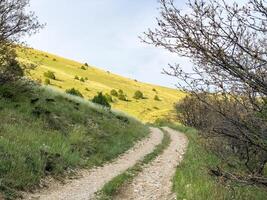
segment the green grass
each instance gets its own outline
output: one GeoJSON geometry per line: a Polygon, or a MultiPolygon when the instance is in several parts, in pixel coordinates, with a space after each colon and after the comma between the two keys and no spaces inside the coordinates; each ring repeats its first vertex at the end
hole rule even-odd
{"type": "Polygon", "coordinates": [[[100,165],[115,158],[120,154],[132,147],[135,142],[148,135],[148,127],[136,120],[120,113],[116,112],[112,112],[100,106],[95,105],[86,100],[74,96],[68,95],[47,87],[32,86],[31,85],[19,83],[0,85],[0,193],[3,193],[8,200],[16,197],[16,191],[30,189],[38,185],[41,179],[47,175],[52,175],[56,177],[61,176],[71,169],[84,168],[100,165]]]}
{"type": "Polygon", "coordinates": [[[91,99],[100,92],[106,93],[110,94],[111,90],[123,90],[129,100],[130,101],[121,101],[118,97],[114,97],[114,102],[112,102],[112,107],[127,113],[145,122],[154,122],[156,119],[168,117],[174,110],[172,105],[185,96],[185,93],[177,90],[140,82],[111,73],[105,71],[95,67],[91,66],[86,67],[86,70],[80,69],[84,64],[70,60],[44,52],[32,49],[26,49],[18,48],[19,61],[25,64],[32,64],[38,67],[30,71],[29,77],[42,83],[45,83],[46,77],[43,75],[49,71],[53,72],[56,78],[55,80],[50,80],[52,86],[58,88],[63,91],[74,87],[79,90],[86,99],[91,99]],[[137,99],[133,98],[136,91],[142,92],[144,98],[137,99]],[[156,94],[159,97],[160,101],[154,99],[156,94]],[[79,80],[75,80],[76,75],[79,80]],[[80,81],[83,77],[84,82],[80,81]]]}
{"type": "Polygon", "coordinates": [[[177,168],[176,174],[173,179],[173,189],[177,195],[177,199],[185,200],[196,200],[194,199],[203,200],[226,200],[230,199],[241,200],[264,200],[267,196],[267,189],[255,186],[243,185],[232,182],[225,183],[209,175],[208,168],[213,167],[220,163],[220,159],[210,152],[205,149],[201,143],[201,138],[197,135],[197,131],[194,129],[180,126],[176,125],[169,125],[170,127],[178,130],[185,133],[189,139],[189,145],[183,161],[177,168]]]}
{"type": "Polygon", "coordinates": [[[99,192],[99,196],[98,199],[101,200],[112,200],[113,198],[119,191],[124,185],[132,181],[135,176],[142,171],[143,166],[151,162],[152,161],[159,155],[163,152],[165,148],[167,148],[170,142],[170,137],[168,133],[166,133],[163,129],[164,135],[163,139],[161,143],[155,147],[154,151],[144,157],[144,159],[138,162],[132,167],[127,170],[123,173],[117,176],[110,181],[106,184],[104,186],[99,192]]]}

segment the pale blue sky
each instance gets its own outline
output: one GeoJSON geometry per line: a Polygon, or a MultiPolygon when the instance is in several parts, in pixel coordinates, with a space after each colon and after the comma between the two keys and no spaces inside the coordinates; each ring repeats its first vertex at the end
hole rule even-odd
{"type": "MultiPolygon", "coordinates": [[[[177,62],[189,69],[191,64],[183,59],[170,54],[164,50],[142,44],[138,38],[147,28],[156,26],[156,21],[155,19],[158,15],[158,9],[159,5],[157,0],[31,0],[31,9],[35,11],[41,22],[47,23],[46,27],[37,34],[26,41],[32,47],[59,55],[82,62],[87,62],[90,64],[115,73],[138,80],[167,86],[174,87],[176,80],[168,76],[161,74],[162,70],[169,63],[177,62]]],[[[177,5],[182,9],[185,5],[185,0],[177,0],[177,5]]]]}

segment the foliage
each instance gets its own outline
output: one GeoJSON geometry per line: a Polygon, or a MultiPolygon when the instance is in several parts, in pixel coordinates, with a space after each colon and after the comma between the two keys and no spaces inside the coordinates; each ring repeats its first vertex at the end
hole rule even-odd
{"type": "Polygon", "coordinates": [[[110,92],[111,95],[115,97],[118,97],[118,92],[114,89],[113,88],[110,92]]]}
{"type": "Polygon", "coordinates": [[[134,94],[133,98],[136,99],[143,99],[144,97],[143,93],[139,90],[137,90],[134,94]]]}
{"type": "Polygon", "coordinates": [[[89,67],[88,63],[85,63],[84,66],[89,67]]]}
{"type": "Polygon", "coordinates": [[[106,92],[105,97],[110,104],[111,102],[112,104],[113,100],[112,96],[107,93],[106,92]]]}
{"type": "Polygon", "coordinates": [[[76,74],[74,78],[75,80],[79,80],[79,78],[76,74]]]}
{"type": "Polygon", "coordinates": [[[45,85],[50,85],[51,84],[50,79],[46,78],[44,82],[45,85]]]}
{"type": "Polygon", "coordinates": [[[84,78],[82,76],[80,79],[81,82],[85,82],[84,78]]]}
{"type": "Polygon", "coordinates": [[[68,94],[75,95],[73,96],[83,97],[83,96],[80,91],[74,88],[70,88],[72,89],[67,89],[65,92],[68,94]]]}
{"type": "Polygon", "coordinates": [[[158,95],[155,95],[154,98],[155,101],[160,101],[160,99],[158,95]]]}
{"type": "Polygon", "coordinates": [[[111,108],[111,105],[109,104],[109,100],[106,96],[105,94],[104,96],[102,92],[99,92],[92,100],[92,102],[96,103],[108,108],[111,108]]]}
{"type": "Polygon", "coordinates": [[[128,99],[126,95],[122,93],[119,93],[118,95],[118,99],[122,101],[128,101],[128,99]]]}
{"type": "Polygon", "coordinates": [[[44,77],[55,80],[56,78],[55,73],[51,71],[46,71],[48,72],[44,72],[44,77]]]}
{"type": "Polygon", "coordinates": [[[86,67],[85,66],[81,66],[82,71],[83,70],[86,70],[86,67]]]}

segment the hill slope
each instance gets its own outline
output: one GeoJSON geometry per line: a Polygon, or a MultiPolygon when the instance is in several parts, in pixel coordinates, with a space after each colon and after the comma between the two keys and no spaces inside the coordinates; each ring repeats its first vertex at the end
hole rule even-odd
{"type": "Polygon", "coordinates": [[[149,131],[147,127],[136,120],[121,114],[104,109],[80,98],[64,94],[45,87],[40,87],[30,83],[26,82],[11,83],[0,85],[0,181],[0,199],[2,199],[1,193],[5,194],[7,199],[14,197],[17,190],[29,189],[39,184],[40,179],[48,175],[53,175],[57,176],[61,175],[65,172],[81,167],[91,167],[102,164],[113,159],[133,146],[135,142],[148,135],[149,131]]]}
{"type": "Polygon", "coordinates": [[[31,71],[30,76],[34,79],[44,82],[45,78],[43,74],[49,70],[55,73],[56,79],[51,81],[51,85],[55,86],[64,91],[73,87],[81,92],[86,99],[90,99],[99,92],[109,93],[113,89],[119,90],[122,89],[130,101],[122,101],[115,98],[115,102],[112,103],[112,107],[130,114],[145,122],[152,122],[159,118],[167,117],[173,110],[173,104],[184,97],[184,93],[177,90],[159,86],[143,83],[133,80],[90,66],[84,66],[84,64],[67,59],[37,50],[31,49],[18,49],[18,55],[21,62],[34,64],[38,67],[31,71]],[[133,99],[133,95],[138,90],[144,93],[145,98],[140,100],[133,99]],[[74,79],[76,75],[80,78],[89,79],[84,82],[74,79]],[[156,94],[159,97],[160,101],[154,100],[156,94]],[[83,65],[86,69],[80,69],[83,65]]]}

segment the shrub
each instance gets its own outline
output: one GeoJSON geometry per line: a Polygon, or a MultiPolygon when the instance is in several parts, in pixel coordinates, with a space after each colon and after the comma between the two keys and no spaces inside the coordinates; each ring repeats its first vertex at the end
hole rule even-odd
{"type": "Polygon", "coordinates": [[[72,89],[68,89],[65,91],[68,95],[69,94],[76,96],[83,97],[83,96],[80,91],[74,88],[70,88],[72,89]]]}
{"type": "Polygon", "coordinates": [[[119,94],[123,94],[124,93],[122,89],[119,89],[118,92],[119,94]]]}
{"type": "Polygon", "coordinates": [[[85,63],[84,66],[89,67],[88,63],[85,63]]]}
{"type": "Polygon", "coordinates": [[[83,70],[86,70],[86,67],[85,66],[81,66],[82,71],[83,70]]]}
{"type": "Polygon", "coordinates": [[[91,91],[86,87],[85,90],[87,91],[91,91]]]}
{"type": "Polygon", "coordinates": [[[109,103],[109,102],[106,96],[102,94],[104,93],[100,92],[92,99],[92,103],[93,101],[94,103],[102,105],[102,106],[110,108],[111,106],[109,103]]]}
{"type": "Polygon", "coordinates": [[[86,82],[88,79],[86,76],[85,78],[86,82]]]}
{"type": "Polygon", "coordinates": [[[108,102],[111,103],[113,102],[112,96],[106,93],[105,96],[108,102]]]}
{"type": "Polygon", "coordinates": [[[125,94],[121,93],[118,94],[118,99],[124,101],[128,101],[127,96],[125,94]]]}
{"type": "Polygon", "coordinates": [[[44,82],[45,85],[50,85],[51,84],[50,79],[46,78],[44,82]]]}
{"type": "Polygon", "coordinates": [[[58,60],[55,58],[53,58],[54,63],[56,61],[58,60]]]}
{"type": "Polygon", "coordinates": [[[112,89],[110,93],[112,96],[118,97],[118,92],[114,89],[112,89]]]}
{"type": "Polygon", "coordinates": [[[153,87],[152,91],[156,92],[158,91],[154,88],[153,87]]]}
{"type": "Polygon", "coordinates": [[[160,101],[160,99],[157,94],[156,96],[155,94],[154,99],[156,101],[160,101]]]}
{"type": "Polygon", "coordinates": [[[54,72],[50,71],[46,71],[48,72],[44,72],[44,76],[47,78],[55,80],[56,78],[54,72]]]}
{"type": "Polygon", "coordinates": [[[80,80],[81,82],[85,82],[84,78],[81,77],[80,80]]]}
{"type": "Polygon", "coordinates": [[[141,91],[137,90],[134,94],[133,98],[138,99],[143,99],[144,97],[143,93],[141,91]]]}
{"type": "Polygon", "coordinates": [[[77,75],[73,78],[76,80],[79,80],[79,77],[77,75]]]}

